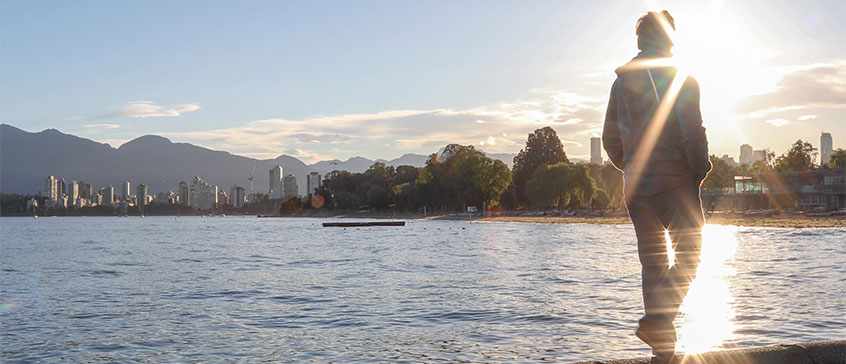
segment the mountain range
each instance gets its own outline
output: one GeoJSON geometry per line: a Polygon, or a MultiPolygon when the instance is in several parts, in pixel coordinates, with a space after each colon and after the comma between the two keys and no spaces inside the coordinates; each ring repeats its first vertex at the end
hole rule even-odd
{"type": "MultiPolygon", "coordinates": [[[[230,185],[240,185],[250,192],[250,174],[254,174],[253,192],[267,192],[269,183],[269,170],[276,165],[281,165],[285,174],[294,174],[297,180],[300,194],[305,195],[306,176],[313,171],[323,174],[335,170],[344,170],[357,173],[362,172],[376,162],[382,162],[390,166],[408,165],[422,167],[429,156],[409,153],[393,160],[373,159],[354,157],[345,161],[337,160],[322,161],[309,165],[292,156],[282,155],[276,158],[263,160],[236,155],[223,151],[217,151],[187,143],[175,143],[161,136],[149,135],[137,138],[123,144],[118,148],[51,129],[33,133],[5,124],[0,124],[0,192],[26,194],[36,193],[44,189],[44,182],[47,176],[51,175],[69,182],[73,180],[86,182],[98,189],[107,185],[118,186],[125,181],[130,181],[133,189],[139,184],[146,184],[150,193],[175,191],[180,181],[189,182],[195,176],[199,176],[207,182],[218,186],[228,193],[230,185]]],[[[510,168],[514,154],[487,154],[492,158],[503,160],[510,168]]]]}

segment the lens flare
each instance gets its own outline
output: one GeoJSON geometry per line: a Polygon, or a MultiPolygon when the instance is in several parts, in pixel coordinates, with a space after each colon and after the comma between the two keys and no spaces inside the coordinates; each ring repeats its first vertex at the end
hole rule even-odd
{"type": "Polygon", "coordinates": [[[737,228],[706,225],[703,231],[703,243],[700,263],[697,274],[681,307],[677,324],[678,339],[675,350],[689,354],[696,354],[720,348],[724,343],[733,337],[735,314],[732,307],[734,299],[729,290],[729,281],[737,272],[728,265],[737,251],[737,228]]]}

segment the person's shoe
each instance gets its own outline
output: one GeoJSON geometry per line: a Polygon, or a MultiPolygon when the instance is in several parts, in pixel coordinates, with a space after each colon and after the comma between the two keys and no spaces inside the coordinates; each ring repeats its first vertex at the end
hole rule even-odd
{"type": "Polygon", "coordinates": [[[652,348],[656,358],[666,358],[668,364],[671,358],[672,359],[674,352],[676,339],[675,330],[671,323],[666,325],[657,325],[650,322],[641,320],[639,327],[635,333],[637,337],[652,348]]]}

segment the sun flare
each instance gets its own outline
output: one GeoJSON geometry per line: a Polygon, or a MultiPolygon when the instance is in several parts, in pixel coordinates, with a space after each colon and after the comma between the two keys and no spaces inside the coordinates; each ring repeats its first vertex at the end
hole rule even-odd
{"type": "Polygon", "coordinates": [[[706,225],[703,231],[703,244],[700,263],[697,274],[681,307],[678,325],[678,340],[676,350],[688,354],[696,354],[719,348],[728,340],[732,339],[734,328],[734,312],[732,306],[734,299],[729,289],[729,280],[737,273],[728,264],[735,255],[738,243],[736,228],[710,225],[706,225]]]}

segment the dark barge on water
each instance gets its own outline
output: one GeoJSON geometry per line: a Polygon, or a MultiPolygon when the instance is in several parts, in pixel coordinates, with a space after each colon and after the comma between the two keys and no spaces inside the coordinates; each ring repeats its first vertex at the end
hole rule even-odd
{"type": "Polygon", "coordinates": [[[323,227],[360,227],[383,226],[404,226],[406,221],[369,221],[367,222],[328,222],[322,223],[323,227]]]}

